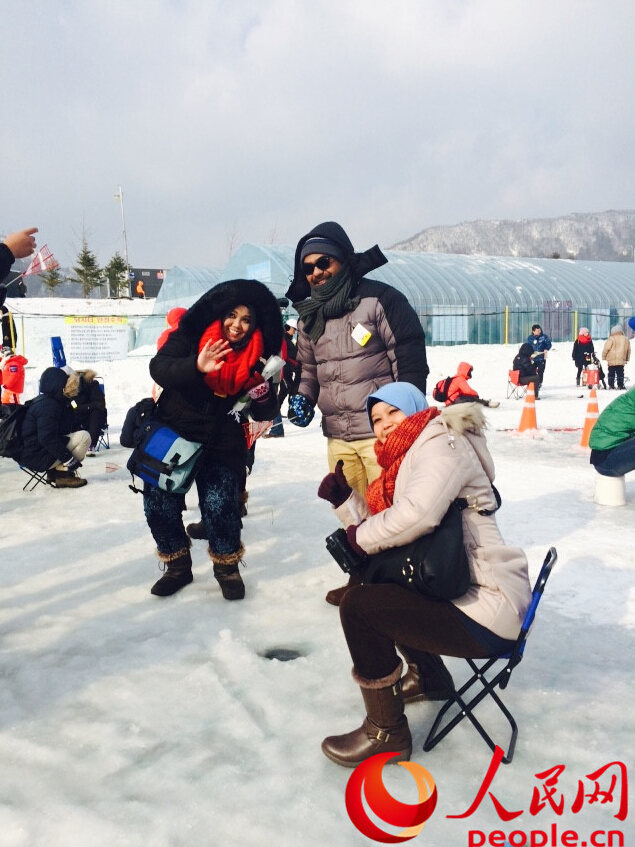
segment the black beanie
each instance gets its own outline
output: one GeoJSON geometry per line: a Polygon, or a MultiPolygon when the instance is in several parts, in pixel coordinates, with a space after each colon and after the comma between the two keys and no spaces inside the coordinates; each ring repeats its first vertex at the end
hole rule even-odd
{"type": "Polygon", "coordinates": [[[314,254],[321,254],[329,256],[343,262],[346,257],[344,252],[340,245],[326,237],[317,236],[308,239],[304,243],[301,249],[300,257],[300,261],[303,261],[307,255],[314,254]]]}

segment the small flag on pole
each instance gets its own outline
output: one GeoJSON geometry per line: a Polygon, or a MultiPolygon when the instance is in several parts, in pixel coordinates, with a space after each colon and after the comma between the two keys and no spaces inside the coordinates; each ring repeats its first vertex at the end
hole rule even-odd
{"type": "Polygon", "coordinates": [[[257,439],[271,428],[273,422],[269,421],[259,422],[252,421],[243,423],[243,428],[247,444],[247,449],[250,449],[253,444],[257,439]]]}
{"type": "Polygon", "coordinates": [[[47,245],[44,245],[36,254],[22,276],[26,276],[39,273],[43,271],[48,271],[60,267],[47,245]]]}

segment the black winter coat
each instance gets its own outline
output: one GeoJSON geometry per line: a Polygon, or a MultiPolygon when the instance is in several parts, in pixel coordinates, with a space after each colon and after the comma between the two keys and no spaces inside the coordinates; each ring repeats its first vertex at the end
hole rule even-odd
{"type": "Polygon", "coordinates": [[[35,471],[44,471],[57,461],[66,462],[72,458],[72,454],[66,447],[68,436],[73,430],[74,416],[69,399],[62,394],[67,380],[66,372],[52,366],[43,372],[40,382],[40,394],[30,403],[22,425],[22,436],[23,446],[16,461],[35,471]]]}
{"type": "Polygon", "coordinates": [[[592,340],[586,343],[580,343],[578,339],[573,342],[572,357],[576,366],[582,368],[593,362],[594,352],[594,345],[592,340]]]}
{"type": "Polygon", "coordinates": [[[98,381],[81,373],[79,380],[79,390],[77,395],[74,399],[75,402],[73,406],[78,421],[87,421],[91,410],[96,407],[105,410],[105,396],[98,381]]]}
{"type": "MultiPolygon", "coordinates": [[[[204,376],[196,367],[200,339],[207,328],[215,321],[222,318],[236,305],[248,305],[256,314],[256,326],[262,332],[264,344],[263,360],[280,353],[282,338],[282,321],[279,307],[273,294],[260,281],[239,279],[220,283],[208,291],[183,315],[177,329],[170,334],[165,343],[150,362],[150,373],[155,382],[163,388],[158,405],[159,417],[181,436],[204,444],[207,452],[218,463],[242,472],[246,466],[247,450],[242,424],[230,413],[240,394],[224,397],[215,395],[205,382],[204,376]]],[[[264,401],[251,403],[249,414],[256,420],[272,420],[279,412],[275,391],[271,390],[264,401]]]]}
{"type": "Polygon", "coordinates": [[[522,377],[535,376],[537,373],[537,367],[530,355],[534,352],[532,346],[528,343],[523,343],[520,348],[518,353],[513,360],[513,369],[519,371],[519,375],[522,377]]]}
{"type": "MultiPolygon", "coordinates": [[[[5,279],[14,263],[15,259],[12,252],[8,246],[2,242],[0,242],[0,282],[5,279]]],[[[0,295],[0,299],[5,299],[0,295]]]]}

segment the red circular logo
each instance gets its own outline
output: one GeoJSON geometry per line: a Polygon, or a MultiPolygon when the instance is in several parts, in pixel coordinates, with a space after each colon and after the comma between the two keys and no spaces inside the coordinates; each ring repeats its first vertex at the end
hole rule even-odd
{"type": "Polygon", "coordinates": [[[407,804],[397,801],[386,789],[382,780],[383,765],[398,753],[384,753],[371,756],[356,767],[348,781],[345,797],[347,811],[352,822],[360,832],[369,838],[384,843],[400,843],[411,839],[420,833],[425,823],[433,813],[438,800],[436,785],[430,773],[419,764],[407,761],[396,763],[408,770],[414,778],[419,792],[419,802],[415,804],[407,804]],[[376,817],[386,824],[396,827],[405,827],[402,831],[395,835],[384,831],[371,820],[364,806],[362,794],[368,807],[376,817]]]}

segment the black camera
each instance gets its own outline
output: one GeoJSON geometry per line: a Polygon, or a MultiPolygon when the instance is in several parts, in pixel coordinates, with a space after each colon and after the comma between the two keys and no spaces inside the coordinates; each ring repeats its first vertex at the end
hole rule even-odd
{"type": "Polygon", "coordinates": [[[349,545],[344,528],[339,528],[326,538],[326,546],[328,551],[344,572],[350,574],[361,570],[366,564],[366,559],[358,556],[349,545]]]}

